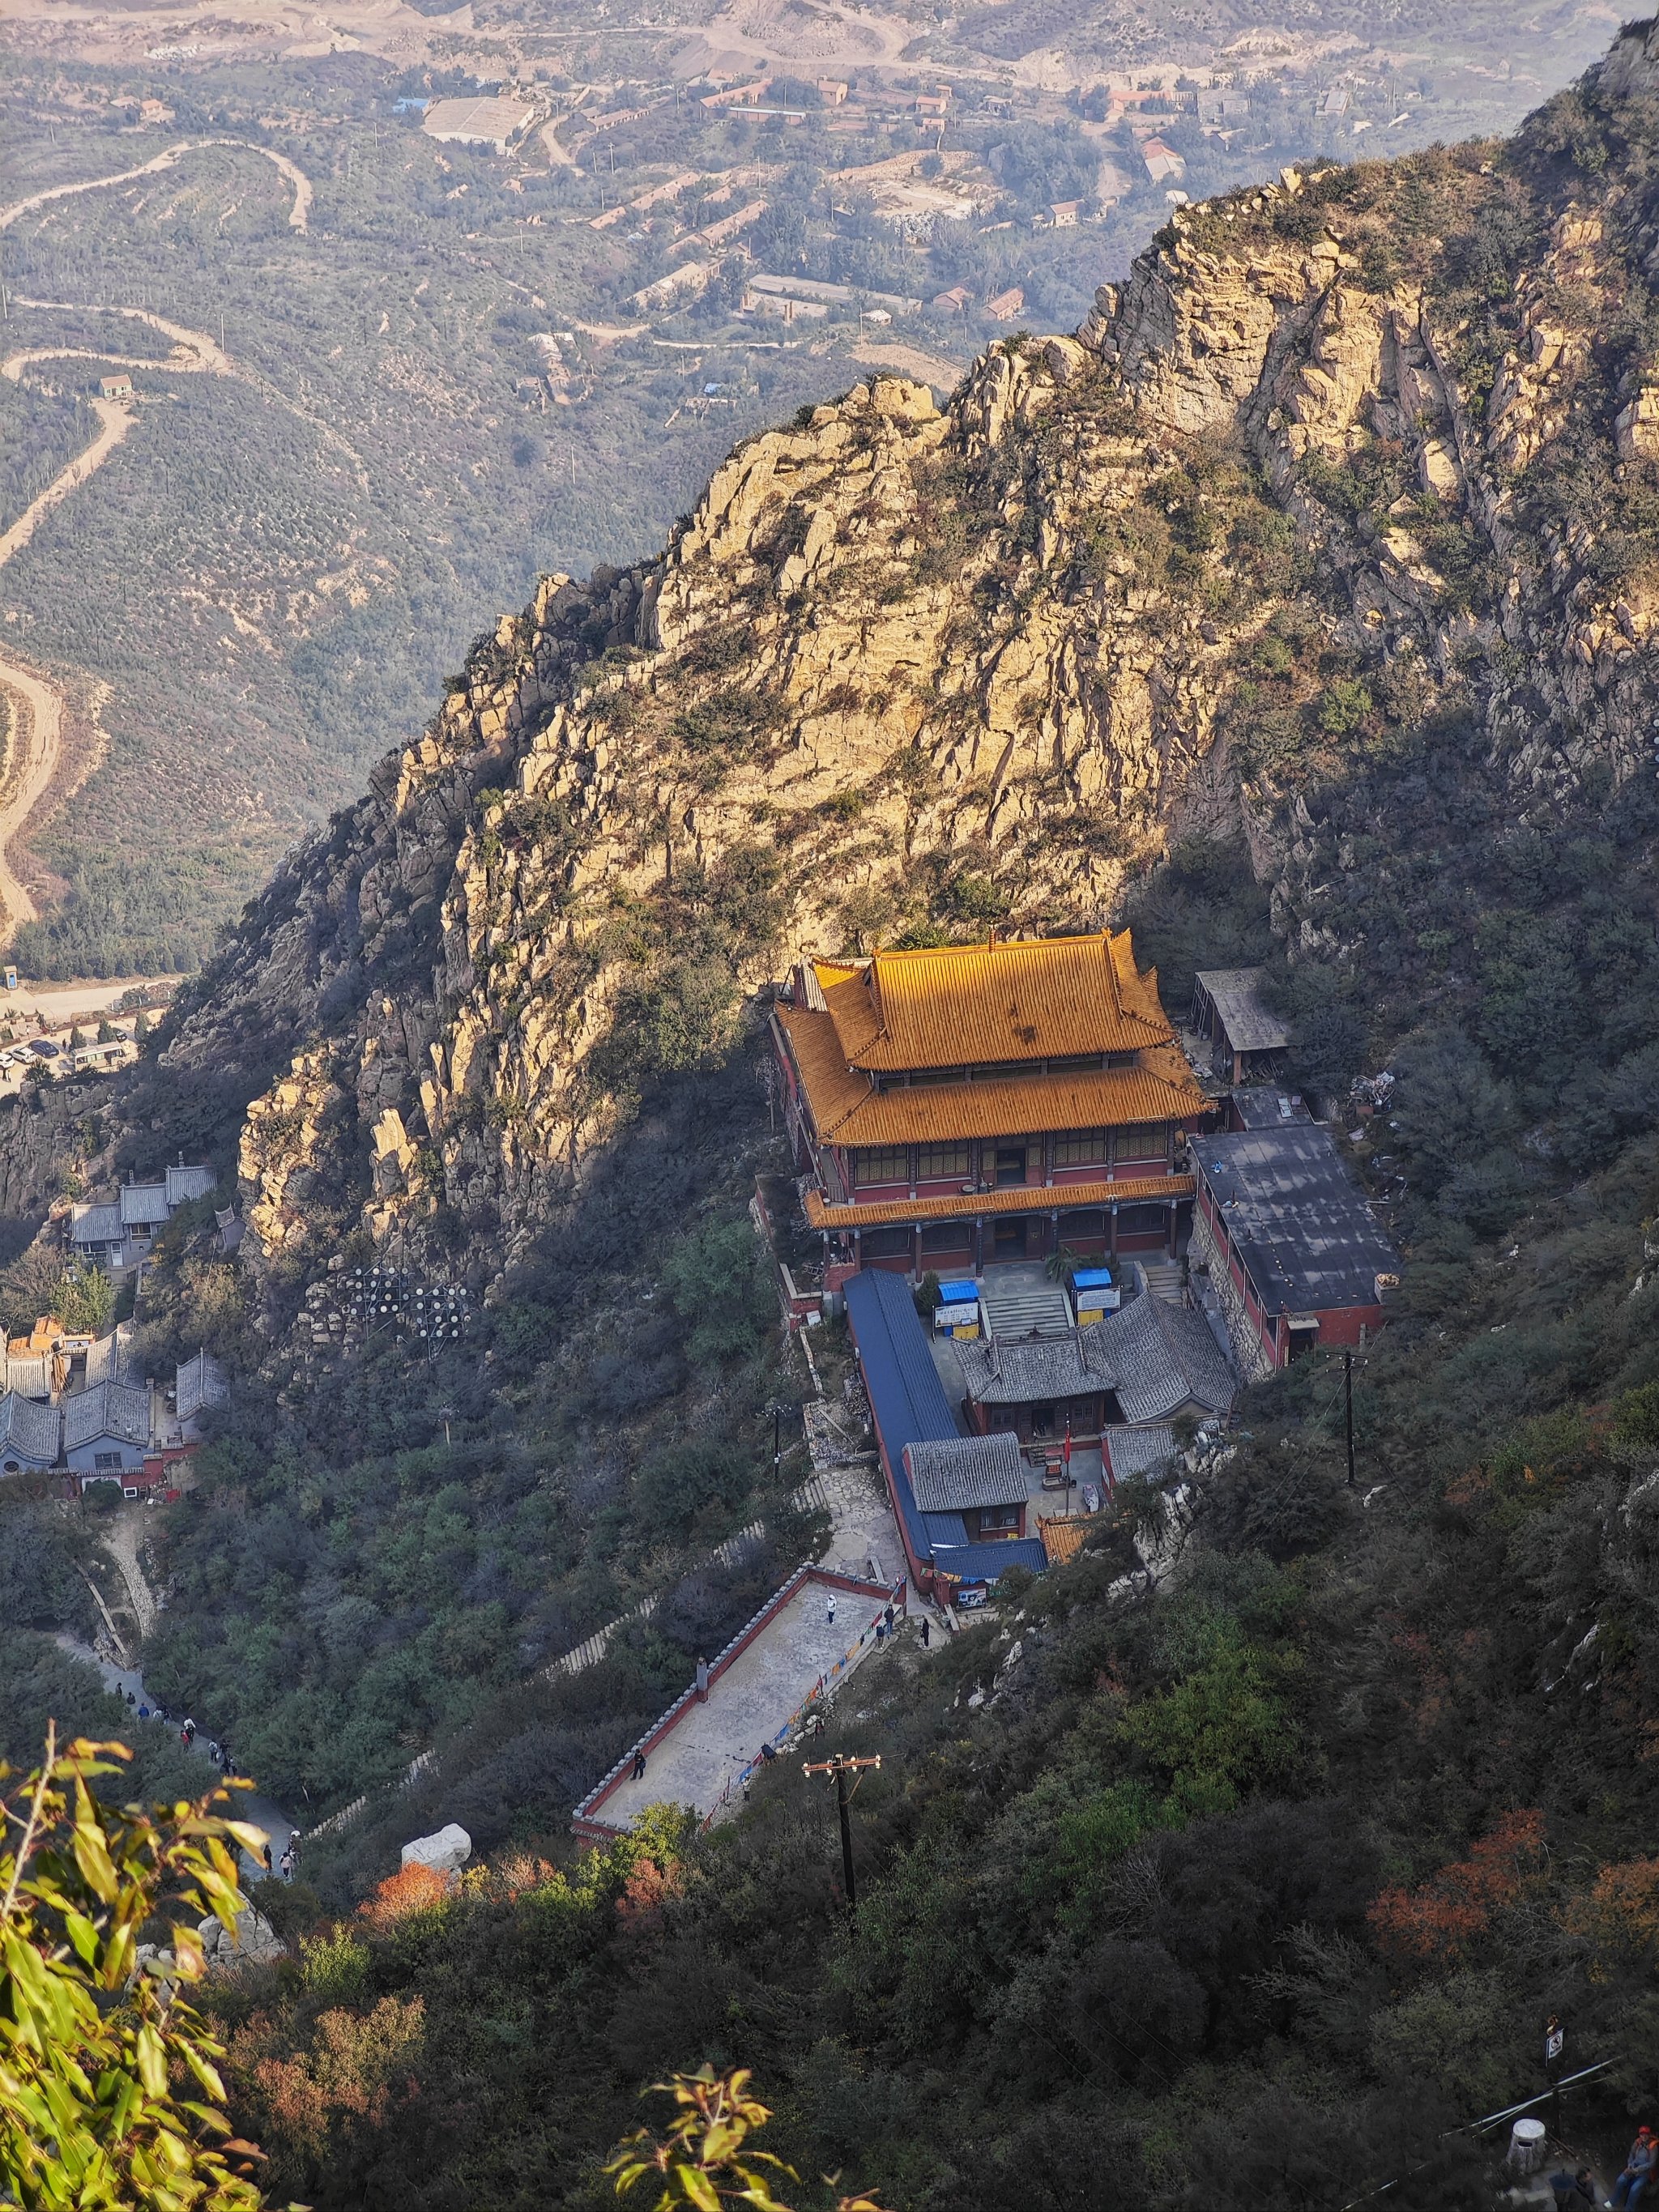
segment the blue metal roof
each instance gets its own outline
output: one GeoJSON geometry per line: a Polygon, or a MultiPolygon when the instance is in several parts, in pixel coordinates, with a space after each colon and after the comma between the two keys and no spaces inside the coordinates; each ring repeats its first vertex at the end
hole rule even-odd
{"type": "Polygon", "coordinates": [[[845,1285],[847,1309],[877,1430],[891,1475],[892,1486],[913,1554],[968,1581],[994,1580],[1012,1565],[1042,1572],[1047,1559],[1041,1542],[1034,1538],[969,1545],[961,1516],[920,1513],[903,1467],[902,1452],[911,1443],[956,1438],[959,1434],[907,1281],[891,1272],[868,1269],[851,1278],[845,1285]]]}

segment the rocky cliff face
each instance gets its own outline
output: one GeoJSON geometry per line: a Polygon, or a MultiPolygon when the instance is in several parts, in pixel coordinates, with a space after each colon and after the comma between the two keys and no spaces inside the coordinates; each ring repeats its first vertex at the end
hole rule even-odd
{"type": "Polygon", "coordinates": [[[1347,957],[1412,862],[1409,796],[1452,764],[1511,819],[1613,792],[1651,766],[1647,699],[1659,606],[1659,320],[1645,304],[1659,254],[1656,33],[1632,33],[1586,86],[1546,108],[1515,141],[1303,177],[1177,214],[1120,291],[1108,288],[1076,336],[997,344],[941,413],[923,388],[879,378],[736,451],[657,558],[578,584],[557,576],[480,645],[424,737],[381,767],[365,800],[289,861],[183,1008],[167,1051],[175,1068],[239,1064],[267,1085],[247,1114],[240,1165],[259,1246],[305,1264],[349,1226],[479,1241],[499,1255],[550,1209],[651,1077],[723,1047],[743,1000],[798,945],[829,949],[971,926],[1097,923],[1170,839],[1192,828],[1243,830],[1293,957],[1347,957]]]}

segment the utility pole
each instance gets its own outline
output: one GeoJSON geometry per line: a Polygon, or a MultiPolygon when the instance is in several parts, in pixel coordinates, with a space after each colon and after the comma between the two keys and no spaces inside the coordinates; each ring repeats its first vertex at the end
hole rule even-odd
{"type": "Polygon", "coordinates": [[[809,1778],[820,1774],[835,1778],[843,1865],[844,1893],[849,1919],[855,1914],[856,1893],[850,1820],[850,1794],[847,1786],[847,1775],[881,1767],[880,1756],[863,1758],[838,1754],[821,1763],[804,1763],[803,1773],[809,1778]]]}
{"type": "Polygon", "coordinates": [[[1346,1484],[1350,1489],[1355,1486],[1355,1462],[1352,1388],[1352,1356],[1351,1352],[1344,1352],[1346,1462],[1347,1468],[1346,1484]]]}
{"type": "Polygon", "coordinates": [[[783,1408],[781,1401],[775,1401],[773,1407],[775,1429],[773,1457],[775,1484],[781,1476],[781,1427],[783,1408]]]}

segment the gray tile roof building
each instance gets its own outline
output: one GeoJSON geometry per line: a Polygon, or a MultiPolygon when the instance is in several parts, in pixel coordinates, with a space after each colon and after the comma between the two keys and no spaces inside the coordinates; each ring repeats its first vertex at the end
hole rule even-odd
{"type": "Polygon", "coordinates": [[[987,1405],[1022,1405],[1097,1394],[1114,1386],[1115,1373],[1102,1340],[1101,1324],[1092,1323],[1058,1337],[1004,1343],[994,1338],[956,1342],[953,1347],[963,1372],[966,1395],[976,1403],[987,1405]]]}
{"type": "Polygon", "coordinates": [[[229,1402],[230,1391],[229,1381],[220,1364],[204,1349],[177,1369],[175,1382],[175,1407],[180,1423],[192,1420],[206,1407],[222,1407],[229,1402]]]}
{"type": "Polygon", "coordinates": [[[64,1448],[69,1451],[106,1437],[140,1447],[147,1446],[149,1437],[149,1392],[144,1389],[105,1381],[65,1400],[63,1406],[64,1448]]]}
{"type": "Polygon", "coordinates": [[[58,1456],[61,1425],[59,1408],[48,1404],[40,1404],[11,1390],[0,1398],[0,1464],[8,1457],[31,1463],[39,1469],[52,1467],[58,1456]]]}
{"type": "Polygon", "coordinates": [[[918,1509],[926,1513],[958,1513],[966,1510],[1024,1503],[1030,1491],[1018,1438],[1010,1432],[993,1435],[914,1442],[905,1446],[902,1455],[918,1509]]]}
{"type": "Polygon", "coordinates": [[[122,1213],[118,1202],[78,1205],[72,1208],[70,1237],[71,1246],[82,1248],[119,1244],[123,1236],[122,1213]]]}
{"type": "Polygon", "coordinates": [[[132,1323],[122,1322],[110,1334],[94,1340],[86,1354],[84,1382],[88,1388],[104,1381],[131,1382],[139,1380],[132,1372],[132,1323]]]}
{"type": "Polygon", "coordinates": [[[121,1222],[125,1227],[155,1226],[165,1224],[170,1214],[167,1183],[163,1181],[153,1183],[132,1183],[123,1185],[119,1193],[118,1202],[121,1222]]]}
{"type": "Polygon", "coordinates": [[[1140,1477],[1159,1478],[1168,1472],[1176,1457],[1177,1447],[1172,1427],[1160,1424],[1140,1427],[1110,1427],[1104,1431],[1103,1443],[1113,1480],[1140,1477]]]}
{"type": "Polygon", "coordinates": [[[1190,1402],[1222,1415],[1230,1411],[1237,1386],[1233,1371],[1202,1315],[1148,1293],[1139,1297],[1097,1325],[1116,1376],[1113,1387],[1125,1421],[1133,1425],[1163,1421],[1190,1402]]]}
{"type": "Polygon", "coordinates": [[[180,1164],[166,1169],[165,1182],[167,1205],[170,1212],[187,1202],[204,1196],[217,1186],[212,1170],[204,1164],[180,1164]]]}
{"type": "Polygon", "coordinates": [[[42,1353],[14,1355],[0,1350],[0,1386],[27,1398],[46,1400],[52,1395],[52,1355],[42,1353]]]}
{"type": "Polygon", "coordinates": [[[1221,1414],[1230,1410],[1237,1387],[1233,1373],[1203,1316],[1148,1292],[1098,1322],[1054,1339],[1000,1345],[994,1339],[957,1343],[954,1348],[964,1377],[965,1395],[979,1405],[1004,1406],[1048,1403],[1109,1392],[1115,1395],[1124,1421],[1133,1424],[1163,1420],[1189,1402],[1221,1414]]]}

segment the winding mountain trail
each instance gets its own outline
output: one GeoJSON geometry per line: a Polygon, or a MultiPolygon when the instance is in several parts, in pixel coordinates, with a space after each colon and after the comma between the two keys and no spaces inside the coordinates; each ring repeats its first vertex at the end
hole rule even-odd
{"type": "Polygon", "coordinates": [[[225,137],[179,141],[140,166],[105,177],[72,182],[47,188],[0,210],[0,230],[23,216],[57,200],[155,175],[174,167],[186,152],[214,146],[228,146],[258,155],[273,163],[294,188],[295,197],[288,220],[291,229],[306,234],[314,192],[310,180],[295,162],[276,149],[225,137]]]}
{"type": "MultiPolygon", "coordinates": [[[[8,945],[20,923],[40,920],[39,907],[10,865],[10,848],[58,775],[62,762],[65,701],[62,690],[38,669],[13,658],[0,641],[0,691],[8,703],[9,730],[0,790],[0,949],[8,945]]],[[[210,335],[183,326],[146,307],[113,303],[94,307],[13,295],[16,306],[40,313],[115,314],[143,323],[169,340],[170,352],[164,357],[101,352],[84,346],[31,346],[0,360],[0,378],[18,386],[31,365],[83,359],[103,366],[238,377],[314,428],[362,471],[361,459],[332,427],[317,422],[261,377],[240,367],[210,335]]],[[[0,537],[0,568],[27,545],[42,518],[87,483],[124,441],[137,419],[127,403],[98,397],[89,402],[99,423],[98,434],[29,504],[0,537]]],[[[270,161],[295,188],[289,228],[305,234],[313,197],[312,183],[297,164],[275,149],[225,137],[181,141],[137,167],[106,177],[50,187],[0,210],[0,231],[27,214],[59,199],[143,178],[171,167],[189,150],[218,144],[240,148],[270,161]]]]}

